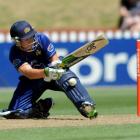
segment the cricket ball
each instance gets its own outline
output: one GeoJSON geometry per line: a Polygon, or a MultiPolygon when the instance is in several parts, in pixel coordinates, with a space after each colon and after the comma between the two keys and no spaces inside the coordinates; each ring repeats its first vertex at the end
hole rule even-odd
{"type": "Polygon", "coordinates": [[[68,81],[70,85],[71,86],[75,86],[77,84],[77,80],[74,78],[70,78],[72,79],[68,79],[70,80],[68,81]]]}

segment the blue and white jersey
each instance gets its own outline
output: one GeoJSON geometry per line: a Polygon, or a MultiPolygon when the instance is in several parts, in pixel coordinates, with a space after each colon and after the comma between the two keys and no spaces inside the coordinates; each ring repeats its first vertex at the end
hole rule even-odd
{"type": "Polygon", "coordinates": [[[37,33],[35,37],[35,40],[37,40],[37,42],[36,46],[33,47],[35,47],[34,51],[30,52],[26,52],[19,49],[16,45],[17,44],[13,44],[10,51],[9,58],[11,62],[17,70],[23,63],[28,62],[32,67],[33,68],[45,68],[50,63],[49,59],[54,55],[56,54],[56,53],[55,49],[53,45],[50,41],[47,36],[41,33],[37,33]]]}

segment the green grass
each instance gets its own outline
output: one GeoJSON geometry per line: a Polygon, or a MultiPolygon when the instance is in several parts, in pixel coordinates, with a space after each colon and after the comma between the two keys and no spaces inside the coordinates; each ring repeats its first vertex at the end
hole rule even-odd
{"type": "MultiPolygon", "coordinates": [[[[50,140],[101,140],[138,140],[140,136],[139,129],[140,131],[140,125],[138,124],[125,124],[121,125],[117,124],[119,125],[100,125],[76,127],[65,127],[43,128],[25,128],[21,129],[5,130],[0,130],[0,140],[4,140],[2,139],[9,140],[41,140],[45,139],[50,140]]],[[[135,87],[131,88],[123,88],[115,87],[113,88],[98,88],[88,89],[88,90],[90,94],[96,100],[97,106],[97,110],[100,112],[98,113],[104,115],[121,114],[136,114],[136,89],[135,87]]],[[[56,103],[54,107],[51,112],[52,116],[55,115],[79,115],[79,114],[72,104],[66,97],[63,93],[59,92],[55,92],[50,91],[46,92],[45,92],[42,98],[51,97],[53,97],[56,103]]],[[[12,94],[13,90],[0,90],[0,108],[5,108],[8,104],[12,96],[12,94]]]]}
{"type": "Polygon", "coordinates": [[[8,140],[45,140],[43,139],[52,140],[94,140],[139,140],[140,135],[139,131],[140,129],[140,125],[138,124],[134,124],[136,125],[114,125],[100,126],[82,127],[72,127],[54,128],[41,128],[25,129],[7,130],[1,130],[0,133],[0,139],[3,140],[3,139],[8,140]]]}
{"type": "MultiPolygon", "coordinates": [[[[134,114],[136,111],[136,89],[134,88],[97,88],[93,89],[90,89],[88,90],[90,94],[96,102],[96,106],[99,113],[100,114],[106,115],[111,114],[134,114]]],[[[57,91],[55,94],[52,94],[53,97],[54,95],[54,99],[56,103],[56,105],[52,111],[53,114],[69,114],[67,115],[74,114],[78,114],[71,102],[67,99],[63,93],[57,93],[57,91]]],[[[51,95],[51,93],[47,96],[51,95]]],[[[44,95],[45,97],[45,94],[44,95]]]]}
{"type": "MultiPolygon", "coordinates": [[[[96,106],[99,113],[100,114],[106,115],[111,114],[135,114],[136,112],[136,89],[135,87],[131,88],[119,88],[113,87],[115,88],[98,88],[88,89],[89,92],[92,97],[93,98],[94,98],[96,102],[96,106]]],[[[73,115],[79,114],[73,105],[68,99],[63,92],[53,92],[49,90],[50,91],[46,91],[43,95],[42,98],[50,97],[54,97],[53,98],[55,102],[55,105],[51,111],[51,114],[54,115],[62,115],[60,114],[69,115],[73,115]]],[[[5,90],[1,90],[0,93],[0,108],[4,108],[7,107],[8,103],[10,100],[11,99],[13,90],[9,91],[5,90]]]]}
{"type": "Polygon", "coordinates": [[[68,28],[66,29],[75,28],[93,28],[91,29],[98,28],[109,28],[116,27],[119,14],[119,1],[117,0],[64,0],[29,0],[26,2],[23,0],[0,0],[0,18],[1,16],[0,25],[0,29],[9,29],[10,25],[17,20],[21,19],[25,19],[29,21],[34,26],[38,29],[60,28],[68,28]]]}

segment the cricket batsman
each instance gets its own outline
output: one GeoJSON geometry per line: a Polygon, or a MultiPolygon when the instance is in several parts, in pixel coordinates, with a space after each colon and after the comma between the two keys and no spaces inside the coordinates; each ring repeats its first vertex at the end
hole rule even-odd
{"type": "Polygon", "coordinates": [[[58,56],[56,52],[55,48],[47,36],[42,33],[37,32],[27,21],[22,20],[16,22],[11,26],[10,30],[10,34],[13,41],[13,44],[10,51],[9,58],[11,62],[17,71],[21,74],[19,78],[19,82],[15,90],[9,106],[7,110],[12,112],[10,114],[6,114],[4,117],[8,119],[16,119],[39,118],[47,118],[49,115],[49,111],[53,105],[53,99],[51,98],[42,99],[38,100],[43,93],[45,91],[48,89],[56,91],[63,91],[70,100],[74,104],[77,109],[83,116],[91,119],[97,117],[97,112],[95,109],[95,103],[93,99],[89,95],[86,89],[84,88],[79,79],[70,69],[66,69],[58,68],[57,65],[61,63],[61,61],[58,56]]]}

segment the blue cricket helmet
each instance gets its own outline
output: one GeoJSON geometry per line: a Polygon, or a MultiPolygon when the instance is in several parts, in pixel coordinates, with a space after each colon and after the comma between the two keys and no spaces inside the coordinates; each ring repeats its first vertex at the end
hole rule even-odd
{"type": "Polygon", "coordinates": [[[20,40],[18,41],[22,40],[25,40],[35,36],[36,32],[33,28],[27,21],[23,20],[19,21],[18,21],[13,24],[10,29],[10,34],[11,38],[15,40],[20,40]]]}

